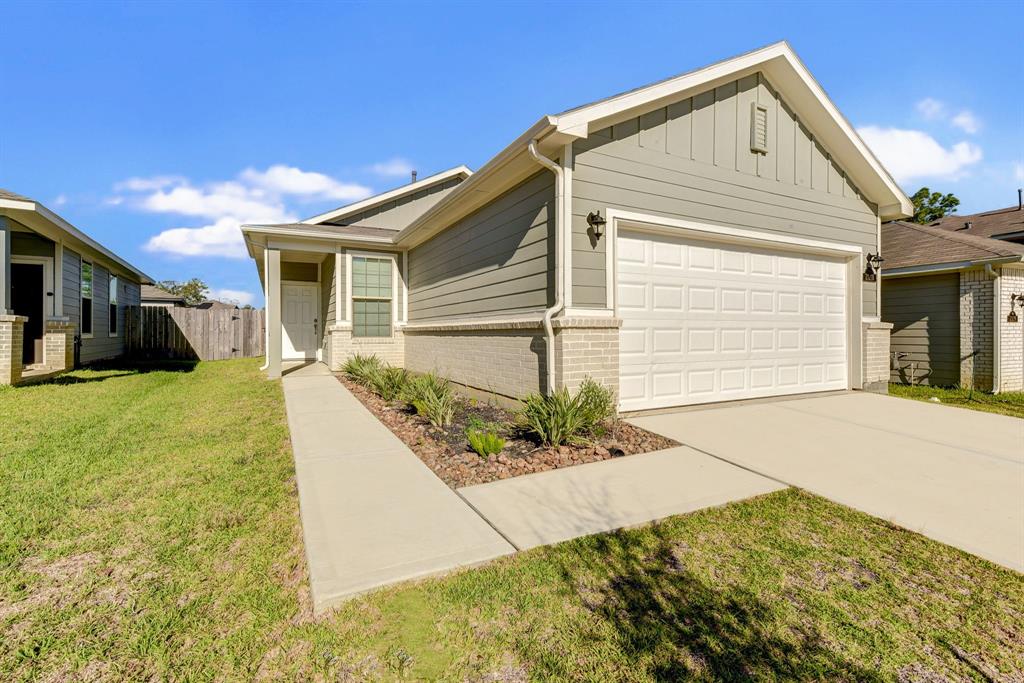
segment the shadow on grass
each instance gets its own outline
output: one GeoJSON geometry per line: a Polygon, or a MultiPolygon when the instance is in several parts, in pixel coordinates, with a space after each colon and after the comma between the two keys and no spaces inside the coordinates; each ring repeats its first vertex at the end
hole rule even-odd
{"type": "MultiPolygon", "coordinates": [[[[784,619],[784,605],[767,602],[747,588],[717,583],[695,573],[687,567],[688,546],[680,540],[670,538],[663,527],[655,525],[645,534],[618,532],[591,537],[561,561],[560,572],[569,589],[577,594],[594,621],[595,634],[612,632],[616,649],[625,654],[635,669],[658,681],[705,680],[744,681],[754,679],[781,680],[833,680],[882,681],[880,674],[848,660],[830,648],[810,619],[784,619]]],[[[545,658],[554,677],[572,677],[572,657],[545,658]]]]}
{"type": "Polygon", "coordinates": [[[128,376],[153,372],[171,372],[184,373],[193,371],[199,361],[140,361],[120,360],[92,364],[80,369],[103,374],[93,375],[80,375],[77,370],[37,383],[37,385],[69,385],[104,381],[128,376]]]}

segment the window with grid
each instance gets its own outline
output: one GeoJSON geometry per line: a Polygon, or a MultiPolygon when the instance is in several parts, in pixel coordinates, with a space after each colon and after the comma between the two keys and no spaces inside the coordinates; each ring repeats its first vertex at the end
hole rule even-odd
{"type": "Polygon", "coordinates": [[[353,337],[391,337],[391,330],[393,293],[392,288],[392,260],[388,258],[380,258],[352,256],[352,281],[353,337]]]}

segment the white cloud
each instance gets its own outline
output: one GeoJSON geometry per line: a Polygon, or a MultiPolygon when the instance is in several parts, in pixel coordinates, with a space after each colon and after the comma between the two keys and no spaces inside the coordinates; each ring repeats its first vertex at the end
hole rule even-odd
{"type": "Polygon", "coordinates": [[[187,182],[185,178],[178,176],[155,176],[150,178],[133,177],[117,183],[114,186],[115,191],[122,192],[126,191],[133,192],[142,192],[162,189],[169,186],[184,184],[187,182]]]}
{"type": "Polygon", "coordinates": [[[951,124],[969,134],[976,134],[982,126],[980,121],[971,111],[965,110],[954,116],[951,120],[951,124]]]}
{"type": "Polygon", "coordinates": [[[321,173],[304,171],[298,168],[282,165],[273,165],[264,171],[248,168],[241,173],[240,179],[247,184],[274,194],[289,195],[311,198],[330,199],[349,202],[364,199],[372,194],[371,189],[361,184],[341,182],[321,173]]]}
{"type": "Polygon", "coordinates": [[[63,206],[68,203],[68,197],[64,194],[60,194],[53,200],[53,205],[58,207],[63,206]]]}
{"type": "Polygon", "coordinates": [[[916,107],[918,111],[925,119],[930,120],[936,119],[944,116],[945,112],[945,105],[940,101],[929,97],[917,102],[916,107]]]}
{"type": "Polygon", "coordinates": [[[228,216],[251,222],[283,222],[292,219],[279,198],[267,196],[264,192],[247,187],[238,182],[230,181],[211,185],[205,188],[198,188],[188,185],[182,185],[166,190],[158,190],[139,199],[138,206],[144,210],[156,213],[171,213],[215,219],[228,216]]]}
{"type": "Polygon", "coordinates": [[[223,289],[212,289],[209,296],[213,299],[218,300],[243,306],[252,304],[255,298],[253,294],[247,291],[223,288],[223,289]]]}
{"type": "Polygon", "coordinates": [[[1024,163],[1020,162],[1015,162],[1014,167],[1014,173],[1015,181],[1019,183],[1024,182],[1024,163]]]}
{"type": "Polygon", "coordinates": [[[376,163],[369,167],[370,171],[375,174],[386,177],[396,177],[409,176],[414,169],[413,165],[407,160],[400,158],[395,158],[387,161],[376,163]]]}
{"type": "Polygon", "coordinates": [[[931,177],[954,179],[963,175],[968,167],[982,160],[982,150],[976,145],[965,141],[957,143],[948,148],[944,147],[931,136],[923,131],[873,126],[867,126],[857,129],[860,135],[898,182],[905,182],[916,178],[931,177]]]}
{"type": "Polygon", "coordinates": [[[152,237],[144,246],[145,251],[166,253],[182,256],[213,256],[244,259],[248,256],[240,229],[242,222],[236,218],[224,217],[212,224],[196,228],[181,227],[163,231],[152,237]]]}

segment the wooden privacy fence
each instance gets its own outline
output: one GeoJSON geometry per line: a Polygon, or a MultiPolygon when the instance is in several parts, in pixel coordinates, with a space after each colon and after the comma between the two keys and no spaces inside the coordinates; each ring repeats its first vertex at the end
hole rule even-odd
{"type": "Polygon", "coordinates": [[[125,328],[127,354],[132,357],[149,359],[218,360],[264,356],[264,311],[249,309],[200,309],[128,306],[126,311],[125,328]]]}

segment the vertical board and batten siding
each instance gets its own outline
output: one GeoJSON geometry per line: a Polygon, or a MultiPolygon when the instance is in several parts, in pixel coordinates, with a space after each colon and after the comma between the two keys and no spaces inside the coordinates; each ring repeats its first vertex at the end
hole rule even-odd
{"type": "Polygon", "coordinates": [[[461,182],[462,178],[451,178],[445,181],[423,189],[413,194],[400,197],[381,205],[356,214],[333,220],[323,221],[324,225],[337,225],[341,226],[356,225],[364,227],[386,228],[401,230],[436,204],[461,182]]]}
{"type": "Polygon", "coordinates": [[[541,309],[550,305],[553,270],[550,221],[554,205],[554,177],[549,171],[541,171],[409,252],[409,318],[412,323],[449,318],[498,315],[541,309]]]}
{"type": "MultiPolygon", "coordinates": [[[[593,242],[585,219],[589,212],[614,208],[726,226],[744,228],[860,246],[865,253],[877,251],[877,209],[864,198],[762,75],[754,74],[598,132],[574,144],[574,164],[572,210],[573,307],[604,307],[606,303],[605,260],[606,238],[593,242]],[[751,103],[768,107],[769,142],[767,155],[750,151],[751,103]]],[[[865,282],[863,292],[864,316],[877,315],[876,286],[865,282]]]]}
{"type": "Polygon", "coordinates": [[[891,381],[902,383],[928,384],[934,386],[953,386],[960,382],[959,273],[949,273],[926,276],[889,279],[883,280],[881,315],[882,321],[894,324],[890,337],[890,352],[907,355],[892,364],[891,381]]]}

